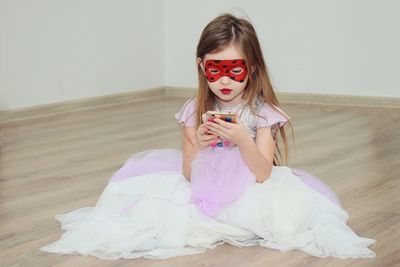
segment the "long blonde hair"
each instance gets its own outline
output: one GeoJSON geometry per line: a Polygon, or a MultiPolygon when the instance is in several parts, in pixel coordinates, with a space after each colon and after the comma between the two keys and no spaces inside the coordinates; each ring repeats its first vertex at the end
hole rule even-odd
{"type": "MultiPolygon", "coordinates": [[[[220,51],[232,44],[237,45],[241,50],[249,70],[249,78],[243,96],[245,102],[250,106],[251,109],[255,114],[253,104],[256,98],[259,98],[279,112],[275,107],[281,107],[273,89],[258,39],[255,30],[249,21],[234,16],[230,14],[223,14],[212,20],[203,30],[197,47],[196,56],[203,60],[206,54],[220,51]]],[[[198,75],[199,87],[197,95],[197,103],[196,120],[197,128],[201,123],[201,115],[207,111],[214,109],[216,99],[214,94],[209,90],[208,83],[200,64],[198,64],[198,75]]],[[[284,163],[287,164],[288,160],[288,143],[286,133],[284,127],[280,127],[279,132],[284,145],[284,163]]],[[[277,151],[274,156],[274,165],[281,165],[282,155],[277,141],[277,151]]],[[[290,121],[288,124],[293,132],[290,121]]]]}

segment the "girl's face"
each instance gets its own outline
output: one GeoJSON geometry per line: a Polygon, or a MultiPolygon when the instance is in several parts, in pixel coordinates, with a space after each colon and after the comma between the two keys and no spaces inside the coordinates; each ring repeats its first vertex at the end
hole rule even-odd
{"type": "Polygon", "coordinates": [[[231,106],[239,104],[242,102],[243,93],[248,81],[247,68],[242,54],[236,45],[231,45],[218,52],[206,54],[203,60],[198,59],[198,63],[201,64],[203,71],[207,78],[209,88],[217,97],[217,101],[222,105],[227,106],[231,106]]]}

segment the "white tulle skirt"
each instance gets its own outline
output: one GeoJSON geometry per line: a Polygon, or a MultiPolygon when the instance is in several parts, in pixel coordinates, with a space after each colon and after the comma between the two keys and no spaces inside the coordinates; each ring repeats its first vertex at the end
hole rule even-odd
{"type": "Polygon", "coordinates": [[[56,216],[57,220],[61,222],[62,229],[66,231],[58,241],[41,248],[42,251],[64,254],[73,254],[92,255],[105,259],[132,258],[142,257],[160,259],[203,252],[225,242],[238,246],[260,245],[269,248],[284,251],[298,249],[316,257],[361,258],[375,257],[374,253],[368,248],[375,240],[357,236],[347,225],[348,214],[342,208],[327,197],[306,185],[288,167],[274,166],[270,178],[263,183],[255,183],[248,188],[242,196],[228,205],[214,217],[206,216],[191,200],[191,185],[179,171],[165,171],[159,170],[123,179],[110,181],[102,194],[95,207],[87,207],[56,216]]]}

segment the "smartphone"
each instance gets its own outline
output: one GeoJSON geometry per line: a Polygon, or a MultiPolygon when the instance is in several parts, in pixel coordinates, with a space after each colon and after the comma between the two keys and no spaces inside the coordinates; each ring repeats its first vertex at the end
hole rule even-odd
{"type": "Polygon", "coordinates": [[[237,114],[232,112],[227,112],[211,111],[207,111],[202,117],[203,122],[210,121],[212,121],[218,115],[221,120],[232,123],[237,123],[237,114]]]}

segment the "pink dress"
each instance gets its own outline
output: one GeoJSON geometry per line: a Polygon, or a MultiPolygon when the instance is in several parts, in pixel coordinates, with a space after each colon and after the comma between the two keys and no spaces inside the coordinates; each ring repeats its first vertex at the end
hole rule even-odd
{"type": "MultiPolygon", "coordinates": [[[[244,162],[237,147],[208,147],[199,152],[192,164],[192,181],[188,182],[182,174],[182,151],[173,149],[164,149],[147,151],[132,155],[121,168],[113,176],[94,207],[86,207],[56,216],[65,232],[58,241],[41,248],[42,251],[63,254],[75,254],[92,255],[106,259],[131,258],[143,257],[160,259],[203,252],[225,242],[238,246],[260,245],[269,248],[284,251],[299,249],[311,255],[321,257],[331,256],[341,258],[362,258],[375,257],[374,253],[368,248],[375,240],[358,236],[347,225],[348,214],[341,208],[339,200],[331,189],[317,178],[303,171],[282,166],[274,166],[269,178],[264,183],[256,183],[255,178],[244,162]]],[[[279,112],[262,102],[256,106],[258,116],[251,115],[247,107],[238,107],[239,116],[253,137],[257,128],[270,126],[283,127],[289,118],[283,111],[279,112]]],[[[186,127],[195,127],[194,111],[196,104],[194,100],[188,100],[176,115],[177,120],[186,127]]]]}

